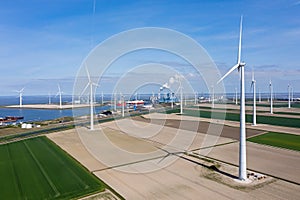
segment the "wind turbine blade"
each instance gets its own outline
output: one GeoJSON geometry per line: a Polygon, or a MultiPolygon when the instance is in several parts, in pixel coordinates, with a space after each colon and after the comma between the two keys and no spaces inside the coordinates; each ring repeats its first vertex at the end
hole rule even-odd
{"type": "Polygon", "coordinates": [[[241,57],[241,47],[242,43],[241,45],[242,39],[242,28],[243,16],[241,16],[240,24],[240,28],[239,41],[238,56],[237,64],[238,63],[240,63],[241,57]]]}
{"type": "Polygon", "coordinates": [[[99,87],[99,84],[93,83],[91,84],[94,85],[94,86],[99,87]]]}
{"type": "Polygon", "coordinates": [[[18,92],[22,93],[24,91],[25,87],[24,87],[18,92]]]}
{"type": "Polygon", "coordinates": [[[85,63],[85,68],[88,78],[89,82],[91,82],[90,74],[88,70],[87,65],[85,63]]]}
{"type": "Polygon", "coordinates": [[[85,91],[86,91],[90,84],[88,83],[85,87],[83,91],[81,92],[80,96],[82,96],[85,91]]]}
{"type": "Polygon", "coordinates": [[[61,92],[61,89],[59,83],[58,85],[58,91],[59,89],[58,94],[62,93],[61,92]]]}
{"type": "Polygon", "coordinates": [[[218,84],[225,78],[233,71],[239,67],[239,63],[235,65],[222,77],[217,83],[218,84]]]}

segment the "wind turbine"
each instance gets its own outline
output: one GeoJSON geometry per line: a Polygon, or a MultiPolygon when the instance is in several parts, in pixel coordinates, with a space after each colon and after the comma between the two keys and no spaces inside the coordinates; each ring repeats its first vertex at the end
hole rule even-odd
{"type": "Polygon", "coordinates": [[[62,109],[62,93],[59,83],[58,86],[58,91],[56,95],[56,96],[59,95],[59,108],[62,109]]]}
{"type": "Polygon", "coordinates": [[[121,94],[123,93],[120,92],[121,103],[122,111],[122,117],[126,116],[125,115],[125,106],[124,108],[125,104],[124,106],[125,102],[125,96],[121,94]]]}
{"type": "Polygon", "coordinates": [[[254,78],[254,72],[252,72],[252,81],[251,86],[253,89],[253,124],[251,125],[256,126],[256,80],[254,78]]]}
{"type": "Polygon", "coordinates": [[[104,96],[102,91],[101,96],[101,102],[102,106],[104,102],[103,99],[104,96]]]}
{"type": "Polygon", "coordinates": [[[117,111],[117,98],[116,93],[113,94],[114,100],[114,111],[117,111]]]}
{"type": "Polygon", "coordinates": [[[88,80],[88,82],[84,89],[82,93],[84,93],[87,88],[89,87],[90,89],[90,99],[89,97],[90,101],[90,130],[94,130],[94,107],[93,103],[94,105],[93,96],[93,86],[98,86],[98,84],[94,83],[91,79],[90,74],[86,65],[85,64],[85,69],[87,74],[88,80]]]}
{"type": "Polygon", "coordinates": [[[237,88],[235,88],[235,102],[236,106],[238,103],[238,99],[237,88]]]}
{"type": "Polygon", "coordinates": [[[180,114],[183,114],[183,90],[181,80],[179,80],[180,86],[180,114]]]}
{"type": "Polygon", "coordinates": [[[174,106],[174,93],[172,91],[170,95],[172,96],[170,96],[171,102],[171,107],[173,110],[174,106]]]}
{"type": "Polygon", "coordinates": [[[211,96],[212,100],[212,108],[214,108],[215,107],[214,102],[215,97],[214,96],[214,86],[212,84],[211,88],[212,86],[212,98],[211,96]]]}
{"type": "MultiPolygon", "coordinates": [[[[175,81],[179,83],[179,87],[177,91],[180,90],[180,114],[183,114],[183,93],[182,80],[182,76],[177,74],[175,76],[170,78],[169,81],[170,84],[173,84],[175,81]]],[[[169,88],[171,87],[167,84],[169,83],[166,83],[160,88],[169,88]]]]}
{"type": "Polygon", "coordinates": [[[241,57],[242,27],[242,21],[243,19],[241,15],[240,25],[239,42],[237,64],[232,67],[218,82],[219,83],[233,71],[237,68],[240,72],[240,123],[240,134],[239,155],[239,179],[243,181],[247,179],[246,155],[246,135],[245,114],[245,92],[244,69],[245,63],[240,61],[241,57]]]}
{"type": "Polygon", "coordinates": [[[269,83],[270,93],[270,113],[273,114],[273,89],[271,79],[269,83]]]}
{"type": "Polygon", "coordinates": [[[51,95],[49,91],[48,93],[48,103],[50,106],[51,102],[51,95]]]}
{"type": "Polygon", "coordinates": [[[261,104],[261,92],[259,87],[259,101],[261,104]]]}
{"type": "Polygon", "coordinates": [[[294,97],[294,90],[292,86],[291,88],[291,101],[293,104],[294,99],[293,101],[294,97]]]}
{"type": "Polygon", "coordinates": [[[23,95],[24,87],[20,90],[14,90],[19,93],[19,107],[22,108],[23,104],[23,95]]]}
{"type": "Polygon", "coordinates": [[[291,91],[290,84],[288,84],[288,85],[288,108],[291,108],[291,92],[290,89],[291,91]]]}

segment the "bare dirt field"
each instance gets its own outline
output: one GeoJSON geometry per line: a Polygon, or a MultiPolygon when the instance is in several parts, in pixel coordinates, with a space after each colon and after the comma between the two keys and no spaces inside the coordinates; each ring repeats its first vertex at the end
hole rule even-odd
{"type": "MultiPolygon", "coordinates": [[[[216,124],[223,124],[225,129],[227,129],[226,127],[232,127],[228,129],[234,130],[235,135],[230,134],[232,138],[233,137],[238,138],[239,134],[237,131],[241,123],[237,121],[219,120],[207,118],[188,116],[183,116],[175,114],[169,114],[166,116],[163,114],[155,113],[147,115],[143,115],[142,117],[148,120],[150,119],[155,123],[160,122],[166,120],[192,121],[195,125],[197,122],[201,123],[200,129],[205,132],[206,128],[209,124],[211,124],[215,127],[219,126],[216,124]],[[233,127],[236,129],[231,129],[233,127]],[[205,123],[208,123],[206,126],[205,123]],[[202,125],[203,123],[203,127],[201,127],[202,125]]],[[[276,132],[289,133],[291,134],[300,135],[300,132],[298,128],[284,127],[265,124],[258,124],[254,126],[253,127],[251,123],[246,123],[247,133],[247,138],[254,136],[261,133],[271,131],[276,132]],[[251,131],[254,130],[254,132],[251,131]]],[[[226,137],[226,133],[222,133],[224,137],[226,137]]],[[[136,120],[142,120],[137,118],[136,118],[136,120]]],[[[165,126],[168,126],[167,122],[165,126]]],[[[183,127],[182,125],[181,128],[183,127]]]]}
{"type": "MultiPolygon", "coordinates": [[[[216,129],[222,129],[221,132],[220,136],[222,137],[229,138],[237,140],[239,140],[239,135],[237,129],[237,127],[234,127],[216,123],[212,123],[205,121],[201,121],[201,123],[199,119],[199,126],[197,123],[196,119],[194,116],[193,120],[184,120],[184,121],[175,117],[173,119],[171,118],[166,119],[164,126],[175,128],[177,129],[179,128],[181,129],[193,131],[194,127],[198,125],[197,131],[197,132],[207,134],[205,133],[209,133],[209,128],[210,126],[215,128],[216,129]]],[[[248,129],[247,132],[247,137],[252,137],[259,134],[262,134],[264,131],[252,129],[248,129]]],[[[134,120],[136,120],[150,123],[150,119],[145,115],[144,117],[134,117],[134,120]]],[[[155,119],[154,121],[153,119],[153,123],[156,123],[155,119]]],[[[210,134],[214,134],[212,131],[210,134]]]]}
{"type": "MultiPolygon", "coordinates": [[[[203,133],[196,133],[187,129],[189,124],[182,130],[178,132],[178,128],[172,128],[178,126],[178,121],[166,121],[170,124],[161,129],[154,135],[148,135],[147,129],[153,130],[157,130],[160,126],[154,123],[150,126],[146,121],[134,121],[134,123],[123,120],[118,120],[119,122],[110,122],[101,124],[101,128],[102,132],[97,131],[90,131],[85,128],[79,128],[77,133],[76,129],[50,134],[47,136],[80,162],[88,169],[127,199],[239,199],[300,199],[300,186],[281,180],[276,180],[257,188],[246,191],[237,188],[233,188],[205,177],[203,166],[185,159],[184,150],[183,148],[185,143],[189,144],[188,150],[195,149],[203,144],[207,134],[203,133]],[[94,148],[98,149],[101,162],[96,159],[90,153],[91,149],[87,149],[82,143],[79,138],[85,136],[85,142],[95,143],[94,148]],[[126,162],[126,158],[115,153],[113,147],[117,147],[127,153],[129,152],[137,156],[126,162]],[[107,155],[117,165],[109,166],[104,164],[101,159],[101,155],[107,155]],[[110,140],[113,145],[109,145],[102,140],[97,140],[100,133],[110,140]],[[180,135],[194,136],[191,144],[180,135]],[[151,170],[158,166],[165,166],[155,170],[151,170]],[[137,130],[145,130],[141,132],[137,130]],[[142,171],[145,169],[149,171],[142,171]]],[[[299,168],[299,153],[285,150],[247,143],[248,151],[248,168],[277,176],[283,176],[294,181],[299,181],[296,177],[300,177],[299,168]]],[[[228,129],[228,137],[220,137],[215,142],[221,146],[216,147],[209,152],[208,156],[236,164],[238,157],[238,152],[237,148],[238,144],[232,135],[238,134],[238,128],[228,129]]],[[[189,117],[184,119],[186,121],[194,119],[189,117]]],[[[207,129],[203,128],[202,131],[207,129]]]]}
{"type": "MultiPolygon", "coordinates": [[[[247,166],[249,169],[253,169],[263,173],[268,174],[300,184],[300,170],[299,166],[300,160],[300,152],[282,149],[263,145],[260,145],[255,143],[247,142],[247,166]]],[[[238,143],[231,143],[233,144],[228,144],[221,147],[216,147],[210,152],[209,157],[210,157],[238,165],[238,143]]]]}

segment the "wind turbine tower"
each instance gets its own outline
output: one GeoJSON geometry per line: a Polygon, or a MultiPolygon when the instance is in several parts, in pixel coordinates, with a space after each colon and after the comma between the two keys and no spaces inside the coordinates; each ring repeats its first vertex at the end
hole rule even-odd
{"type": "MultiPolygon", "coordinates": [[[[180,114],[183,114],[183,90],[181,80],[180,81],[179,79],[180,87],[180,114]]],[[[180,77],[178,78],[180,79],[180,77]]]]}
{"type": "Polygon", "coordinates": [[[85,64],[85,69],[87,74],[88,80],[88,82],[82,93],[84,93],[87,88],[89,87],[90,91],[90,99],[89,97],[90,103],[90,130],[94,130],[94,101],[93,97],[94,99],[93,92],[93,86],[98,86],[98,84],[94,83],[91,79],[90,74],[86,65],[85,64]]]}
{"type": "Polygon", "coordinates": [[[51,95],[49,91],[48,96],[48,103],[50,106],[51,102],[51,95]]]}
{"type": "Polygon", "coordinates": [[[290,89],[291,91],[290,84],[288,84],[288,85],[288,108],[291,108],[291,92],[290,89]]]}
{"type": "Polygon", "coordinates": [[[22,88],[22,89],[18,91],[18,90],[15,91],[19,93],[19,108],[22,108],[23,106],[23,94],[24,88],[22,88]]]}
{"type": "Polygon", "coordinates": [[[235,88],[235,102],[236,106],[238,103],[238,99],[237,88],[235,88]]]}
{"type": "Polygon", "coordinates": [[[114,111],[117,111],[117,97],[116,93],[112,94],[114,95],[114,111]]]}
{"type": "Polygon", "coordinates": [[[270,113],[273,114],[273,88],[271,80],[270,80],[269,84],[270,92],[270,113]]]}
{"type": "Polygon", "coordinates": [[[122,117],[126,116],[125,115],[125,106],[124,108],[125,104],[124,106],[125,102],[125,99],[124,94],[123,96],[121,92],[120,95],[121,99],[122,113],[122,117]]]}
{"type": "Polygon", "coordinates": [[[256,82],[254,78],[254,74],[252,71],[252,80],[251,87],[253,87],[253,124],[251,125],[256,126],[256,82]]]}
{"type": "Polygon", "coordinates": [[[212,84],[212,108],[214,108],[215,107],[214,102],[215,97],[214,96],[214,86],[212,84]]]}
{"type": "Polygon", "coordinates": [[[56,96],[59,95],[59,108],[62,109],[62,93],[59,83],[58,86],[58,94],[57,92],[56,96]]]}
{"type": "Polygon", "coordinates": [[[239,179],[243,181],[245,181],[247,178],[246,156],[246,134],[245,113],[245,92],[244,69],[245,63],[241,61],[241,57],[242,27],[242,22],[243,18],[241,17],[240,25],[239,42],[238,53],[237,64],[232,67],[218,82],[219,83],[233,71],[237,68],[240,72],[240,123],[240,134],[239,155],[239,179]]]}
{"type": "Polygon", "coordinates": [[[291,102],[293,102],[294,96],[294,90],[292,86],[291,88],[291,102]]]}

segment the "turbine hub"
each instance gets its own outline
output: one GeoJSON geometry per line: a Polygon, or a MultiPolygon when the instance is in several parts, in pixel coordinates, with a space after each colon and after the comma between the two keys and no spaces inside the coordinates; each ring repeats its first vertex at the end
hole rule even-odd
{"type": "Polygon", "coordinates": [[[247,64],[244,62],[240,62],[239,65],[239,67],[243,67],[247,64]]]}

